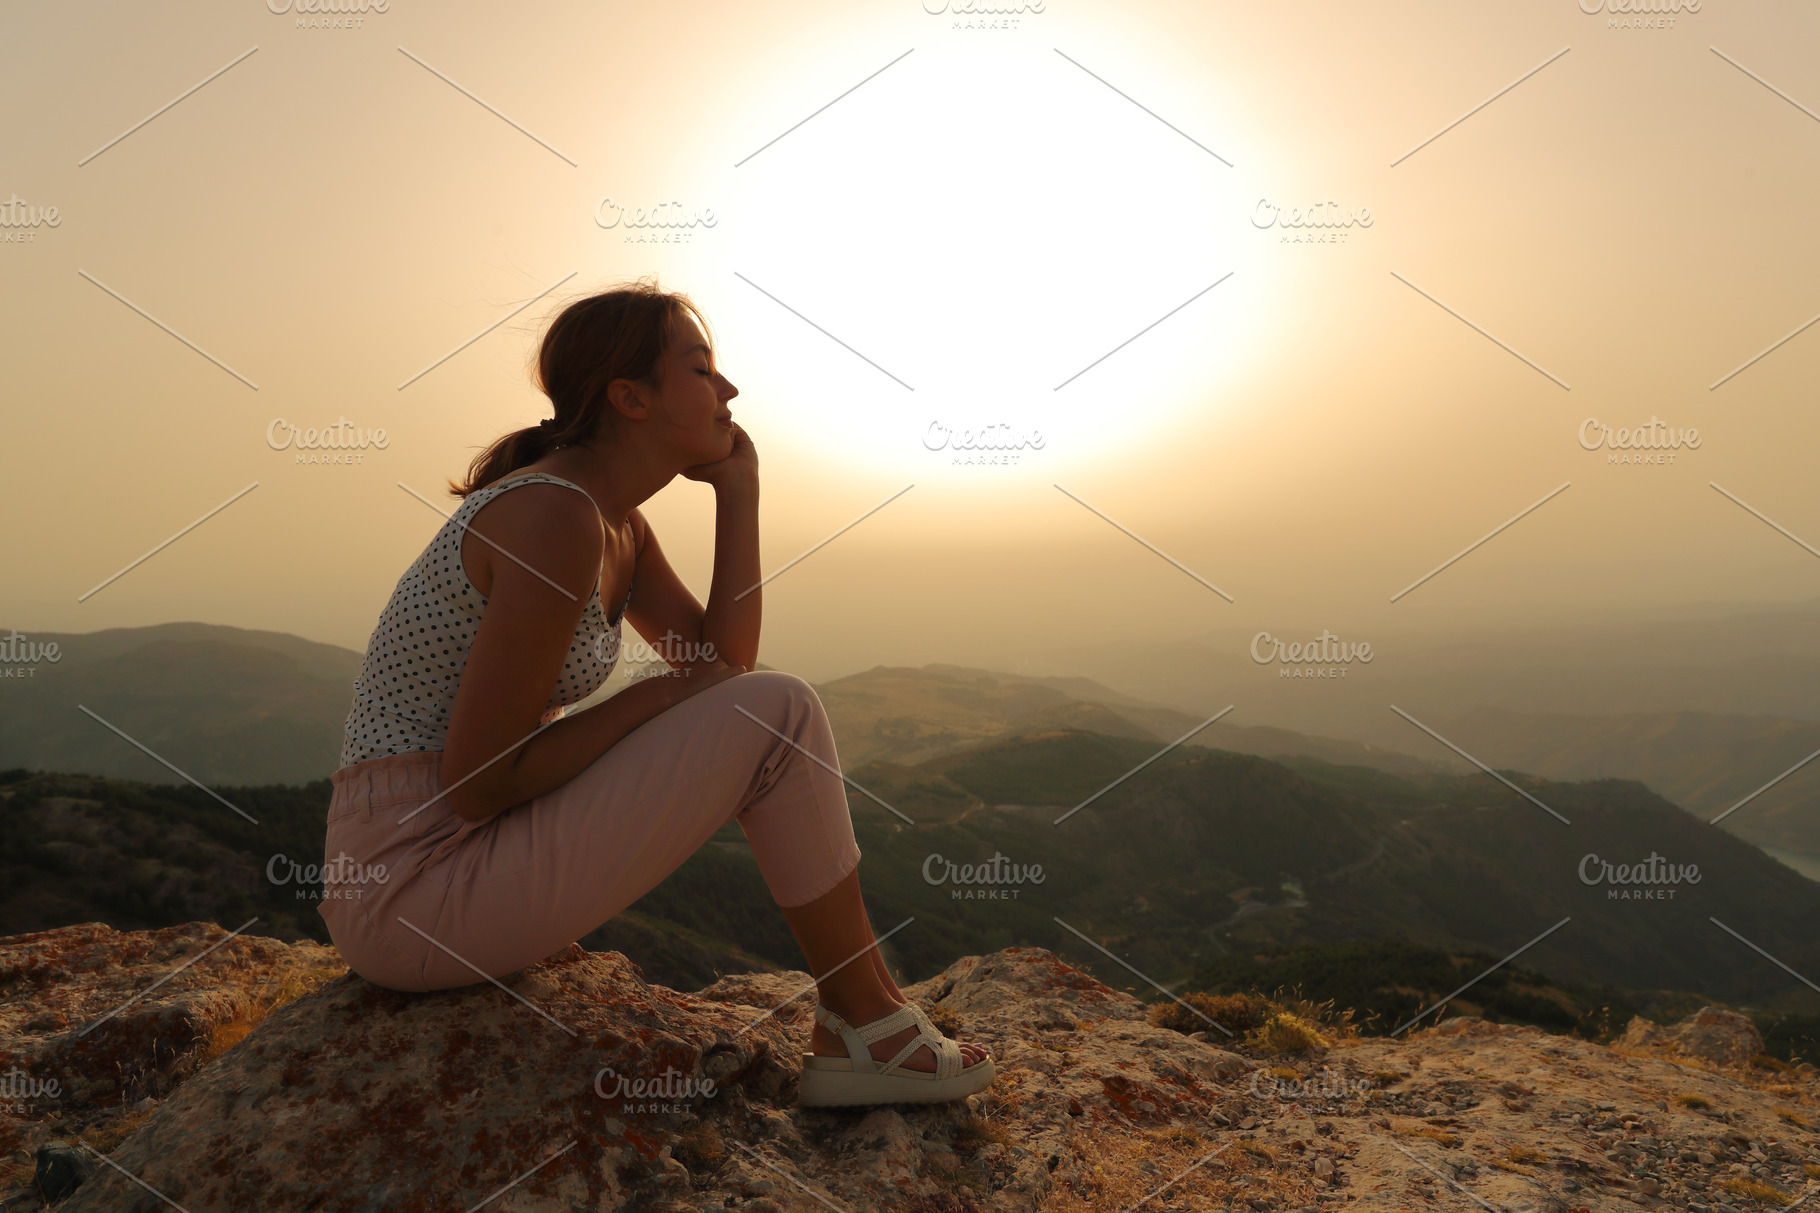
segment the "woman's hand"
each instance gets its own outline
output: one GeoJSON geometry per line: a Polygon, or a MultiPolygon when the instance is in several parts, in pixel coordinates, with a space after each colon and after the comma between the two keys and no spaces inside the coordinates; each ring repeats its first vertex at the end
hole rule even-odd
{"type": "Polygon", "coordinates": [[[680,473],[686,478],[711,485],[717,490],[725,488],[756,488],[758,481],[758,461],[755,447],[748,435],[737,423],[732,423],[733,446],[728,455],[719,460],[686,468],[680,473]]]}

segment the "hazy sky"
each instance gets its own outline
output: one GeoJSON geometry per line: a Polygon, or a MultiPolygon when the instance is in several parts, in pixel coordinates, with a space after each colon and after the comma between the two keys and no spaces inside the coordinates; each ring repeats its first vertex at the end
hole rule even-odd
{"type": "MultiPolygon", "coordinates": [[[[1496,627],[1520,620],[1598,618],[1695,601],[1786,602],[1820,595],[1820,561],[1716,489],[1819,547],[1820,324],[1712,386],[1820,312],[1820,12],[1810,3],[1705,4],[1655,18],[1582,11],[1590,1],[1356,4],[1050,3],[1006,17],[926,12],[926,2],[491,6],[400,0],[351,20],[239,0],[187,7],[10,3],[0,16],[3,99],[0,361],[5,367],[7,563],[0,626],[68,632],[187,619],[278,630],[361,649],[394,582],[439,524],[398,482],[435,499],[480,443],[546,414],[526,368],[544,321],[575,294],[650,273],[704,307],[762,460],[765,568],[774,569],[907,486],[914,488],[767,586],[764,661],[820,678],[885,661],[999,665],[1096,637],[1108,646],[1222,629],[1496,627]],[[344,420],[389,437],[352,466],[300,466],[267,436],[344,420]],[[1700,437],[1663,465],[1614,466],[1580,439],[1657,420],[1700,437]],[[986,429],[1040,439],[1008,466],[961,463],[931,438],[986,429]],[[1391,595],[1564,484],[1566,489],[1395,604],[1391,595]],[[83,593],[255,481],[258,487],[84,602],[83,593]],[[1234,598],[1229,602],[1093,514],[1090,505],[1234,598]],[[560,280],[563,284],[417,378],[419,373],[560,280]],[[1286,227],[1300,209],[1350,227],[1286,227]]],[[[706,591],[712,495],[680,480],[645,508],[686,581],[706,591]]]]}

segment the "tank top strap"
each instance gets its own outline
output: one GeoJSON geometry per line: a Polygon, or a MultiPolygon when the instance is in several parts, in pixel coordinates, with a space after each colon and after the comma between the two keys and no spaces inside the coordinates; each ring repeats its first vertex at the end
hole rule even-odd
{"type": "Polygon", "coordinates": [[[549,473],[533,472],[504,477],[489,484],[469,495],[455,515],[459,516],[470,509],[474,512],[501,493],[528,483],[548,483],[570,488],[588,498],[596,510],[597,515],[601,514],[598,504],[587,491],[577,484],[549,473]]]}

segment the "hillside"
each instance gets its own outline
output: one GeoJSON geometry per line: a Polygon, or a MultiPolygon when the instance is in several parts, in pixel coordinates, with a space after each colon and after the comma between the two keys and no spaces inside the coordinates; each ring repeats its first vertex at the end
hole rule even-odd
{"type": "MultiPolygon", "coordinates": [[[[1034,677],[942,664],[913,668],[881,666],[816,687],[833,724],[843,763],[852,768],[874,760],[914,764],[1001,737],[1047,729],[1071,729],[1103,735],[1170,742],[1193,730],[1213,712],[1199,716],[1129,696],[1086,678],[1034,677]]],[[[1401,774],[1437,773],[1452,769],[1443,764],[1425,762],[1399,750],[1296,733],[1282,728],[1234,723],[1228,718],[1195,733],[1187,745],[1269,757],[1304,756],[1332,763],[1366,766],[1401,774]]]]}
{"type": "MultiPolygon", "coordinates": [[[[1569,827],[1485,776],[1408,781],[1370,769],[1178,749],[1056,825],[1067,811],[1153,754],[1154,742],[1055,729],[991,742],[914,765],[875,762],[852,771],[853,781],[913,820],[908,825],[859,792],[850,793],[870,914],[881,929],[914,918],[886,947],[911,980],[934,973],[959,953],[1029,945],[1050,947],[1119,988],[1148,988],[1073,932],[1077,931],[1155,980],[1177,986],[1224,955],[1391,940],[1502,957],[1565,918],[1572,920],[1523,956],[1523,966],[1587,986],[1621,988],[1644,1010],[1682,1009],[1690,995],[1778,1012],[1812,1012],[1806,989],[1713,922],[1714,918],[1799,972],[1820,972],[1820,886],[1728,834],[1704,825],[1633,782],[1525,783],[1532,793],[1573,822],[1569,827]],[[1582,882],[1586,855],[1628,865],[1652,854],[1699,867],[1699,882],[1648,889],[1582,882]]],[[[273,852],[320,848],[320,809],[296,789],[242,790],[262,826],[252,828],[193,788],[116,787],[44,777],[0,789],[10,820],[0,930],[95,918],[153,927],[204,915],[222,921],[265,905],[310,938],[324,939],[317,917],[298,908],[294,890],[270,888],[263,870],[273,852]],[[173,843],[154,843],[160,813],[173,843]]],[[[734,824],[622,916],[583,942],[625,952],[681,984],[726,972],[799,964],[797,951],[734,824]]]]}
{"type": "MultiPolygon", "coordinates": [[[[1701,818],[1714,817],[1820,749],[1820,722],[1765,715],[1730,715],[1692,711],[1601,716],[1573,713],[1522,713],[1483,707],[1436,723],[1440,730],[1481,759],[1501,769],[1520,769],[1552,779],[1636,778],[1701,818]]],[[[1820,760],[1813,761],[1726,818],[1723,827],[1761,846],[1820,857],[1820,760]]]]}
{"type": "Polygon", "coordinates": [[[32,677],[9,680],[0,699],[0,765],[163,782],[179,777],[79,709],[79,704],[205,784],[302,784],[327,778],[338,764],[351,687],[362,655],[285,634],[188,623],[80,634],[33,633],[32,641],[60,645],[60,660],[32,666],[32,677]]]}
{"type": "Polygon", "coordinates": [[[1368,770],[1303,764],[1298,771],[1257,757],[1219,753],[1173,753],[1060,824],[1055,819],[1149,755],[1145,743],[1057,732],[1011,739],[909,768],[876,763],[853,772],[854,780],[918,822],[908,827],[858,795],[851,796],[868,860],[867,887],[879,920],[920,916],[896,947],[925,965],[961,941],[1025,940],[1051,947],[1121,983],[1051,919],[1058,915],[1154,979],[1171,982],[1225,951],[1373,939],[1401,939],[1504,955],[1567,916],[1573,921],[1525,956],[1527,964],[1567,978],[1640,990],[1681,990],[1733,1001],[1776,1001],[1801,988],[1709,921],[1715,917],[1800,971],[1820,970],[1820,946],[1809,926],[1820,913],[1820,886],[1738,839],[1703,824],[1634,783],[1610,780],[1572,785],[1524,780],[1531,792],[1574,823],[1567,827],[1484,775],[1413,783],[1368,770]],[[997,853],[1018,864],[1042,863],[1046,880],[1007,901],[965,901],[924,882],[921,866],[930,854],[978,864],[997,853]],[[1673,900],[1615,900],[1607,895],[1641,890],[1583,884],[1578,866],[1589,853],[1629,865],[1653,853],[1700,868],[1700,883],[1676,887],[1673,900]]]}
{"type": "MultiPolygon", "coordinates": [[[[179,777],[79,710],[81,704],[204,784],[306,783],[328,777],[339,763],[342,732],[362,654],[286,634],[191,623],[78,634],[33,633],[34,642],[59,644],[61,660],[36,664],[31,677],[10,681],[0,699],[0,765],[159,782],[180,782],[179,777]]],[[[878,758],[913,762],[1029,729],[1062,727],[1159,741],[1173,741],[1205,718],[1126,696],[1086,679],[1034,678],[940,665],[914,669],[881,667],[819,686],[848,766],[878,758]]],[[[1301,755],[1407,773],[1447,769],[1373,746],[1221,721],[1189,743],[1269,756],[1301,755]]],[[[623,670],[583,707],[624,686],[623,670]]]]}

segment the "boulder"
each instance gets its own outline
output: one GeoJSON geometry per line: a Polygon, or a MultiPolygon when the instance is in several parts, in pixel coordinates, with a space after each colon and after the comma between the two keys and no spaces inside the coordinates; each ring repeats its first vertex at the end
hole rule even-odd
{"type": "Polygon", "coordinates": [[[1625,1049],[1704,1061],[1716,1065],[1739,1065],[1747,1063],[1763,1051],[1763,1039],[1751,1019],[1738,1012],[1708,1006],[1673,1025],[1658,1025],[1634,1016],[1618,1044],[1625,1049]]]}
{"type": "Polygon", "coordinates": [[[957,1209],[964,1194],[978,1209],[1035,1210],[1074,1172],[1084,1132],[1126,1133],[1189,1118],[1203,1124],[1221,1086],[1253,1063],[1144,1021],[1142,1004],[1034,947],[966,958],[907,992],[959,1034],[992,1047],[1004,1077],[983,1103],[846,1109],[800,1109],[794,1091],[811,1025],[813,982],[805,972],[738,974],[691,995],[652,985],[623,955],[571,949],[493,983],[427,994],[389,992],[348,973],[285,1005],[165,1098],[60,1209],[154,1212],[171,1200],[187,1209],[310,1208],[319,1212],[469,1208],[498,1191],[488,1210],[591,1210],[799,1206],[810,1192],[851,1210],[957,1209]],[[1067,1041],[1054,1049],[1035,1043],[1034,1011],[1067,1041]],[[998,1114],[1010,1130],[991,1127],[975,1110],[998,1114]]]}

